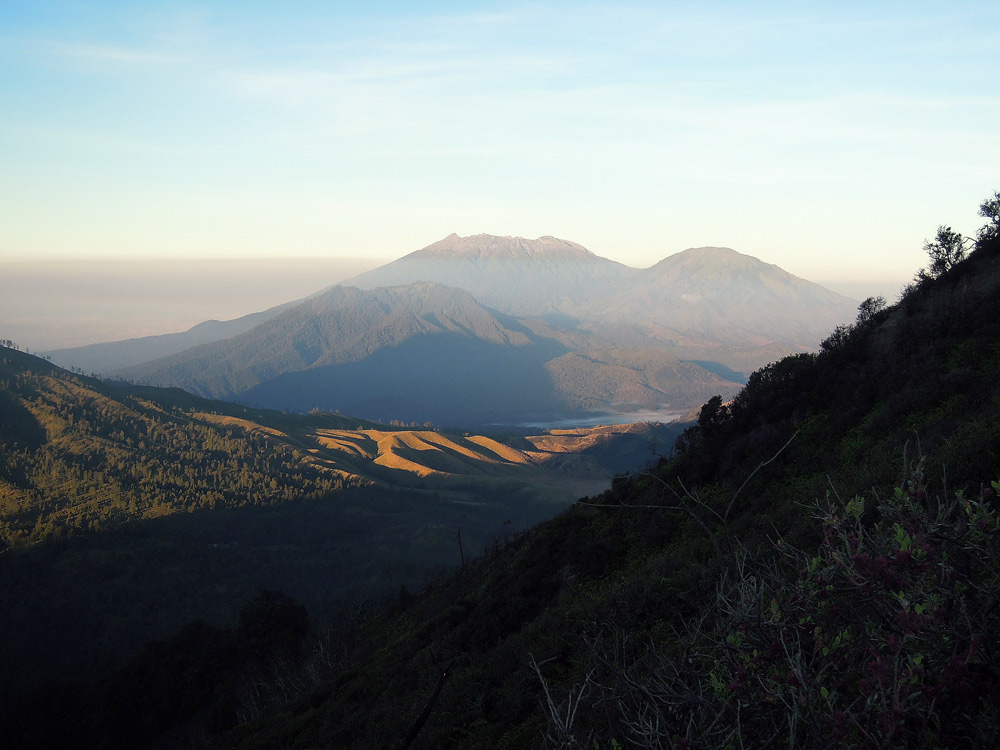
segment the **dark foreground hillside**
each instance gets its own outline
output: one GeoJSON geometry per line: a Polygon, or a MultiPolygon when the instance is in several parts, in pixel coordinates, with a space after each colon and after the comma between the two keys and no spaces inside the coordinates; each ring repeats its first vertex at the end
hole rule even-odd
{"type": "Polygon", "coordinates": [[[648,472],[617,478],[610,490],[521,535],[496,540],[487,554],[416,598],[402,591],[387,612],[356,627],[330,627],[311,638],[295,602],[273,592],[249,603],[232,629],[195,623],[169,640],[151,644],[131,662],[87,694],[53,690],[10,712],[4,736],[29,738],[25,746],[261,748],[522,748],[527,747],[794,748],[991,748],[1000,745],[1000,410],[1000,248],[995,223],[968,259],[932,270],[891,307],[865,304],[855,325],[835,330],[817,353],[792,356],[756,372],[732,404],[709,400],[675,456],[648,472]]]}
{"type": "Polygon", "coordinates": [[[731,407],[711,401],[683,442],[684,451],[652,472],[618,480],[612,488],[489,555],[445,584],[361,628],[336,675],[270,715],[213,740],[218,747],[672,747],[995,747],[1000,739],[1000,484],[1000,326],[994,312],[1000,297],[1000,246],[987,236],[969,259],[915,285],[890,309],[868,306],[855,325],[832,333],[819,354],[794,356],[758,371],[731,407]]]}
{"type": "Polygon", "coordinates": [[[315,638],[323,633],[332,612],[347,620],[374,612],[373,602],[421,588],[494,543],[565,508],[580,494],[605,487],[616,470],[650,461],[650,443],[672,444],[672,428],[648,425],[575,435],[515,436],[523,451],[488,437],[381,425],[332,414],[287,414],[204,400],[179,390],[113,385],[64,370],[4,344],[0,349],[0,642],[0,735],[6,748],[21,733],[6,722],[24,714],[23,701],[33,704],[36,723],[44,727],[53,712],[52,695],[85,696],[97,678],[127,661],[153,638],[169,638],[194,619],[208,627],[183,633],[220,632],[239,623],[243,606],[264,591],[280,591],[309,608],[315,638]]]}

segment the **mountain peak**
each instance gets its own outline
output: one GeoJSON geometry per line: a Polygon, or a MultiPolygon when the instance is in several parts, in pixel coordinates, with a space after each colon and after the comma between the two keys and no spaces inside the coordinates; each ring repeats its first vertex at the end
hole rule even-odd
{"type": "Polygon", "coordinates": [[[653,267],[704,265],[731,266],[770,266],[770,265],[753,256],[747,255],[727,247],[709,246],[690,248],[666,257],[653,267]]]}
{"type": "MultiPolygon", "coordinates": [[[[669,283],[675,290],[688,293],[697,288],[701,293],[712,287],[719,292],[734,284],[746,291],[751,287],[774,295],[780,289],[796,294],[805,293],[816,303],[821,299],[838,309],[840,316],[851,314],[844,320],[849,320],[856,306],[856,302],[812,282],[790,273],[779,266],[725,247],[706,246],[688,249],[665,258],[647,270],[651,278],[656,278],[659,283],[669,283]]],[[[835,318],[823,319],[823,327],[830,328],[843,321],[835,318]]],[[[725,291],[726,296],[737,292],[734,287],[725,291]]],[[[822,335],[821,329],[815,334],[822,335]]]]}
{"type": "Polygon", "coordinates": [[[566,312],[568,307],[584,304],[589,299],[606,294],[620,282],[638,272],[634,269],[592,253],[581,245],[549,235],[531,239],[521,237],[480,234],[464,237],[454,234],[390,263],[341,283],[368,289],[410,283],[414,281],[433,281],[467,290],[480,303],[505,313],[521,315],[541,315],[566,312]]]}
{"type": "Polygon", "coordinates": [[[487,234],[480,234],[463,237],[453,233],[447,237],[422,249],[412,253],[407,257],[483,259],[512,259],[529,260],[534,259],[557,260],[592,259],[597,257],[581,245],[548,235],[533,239],[516,236],[499,236],[487,234]]]}

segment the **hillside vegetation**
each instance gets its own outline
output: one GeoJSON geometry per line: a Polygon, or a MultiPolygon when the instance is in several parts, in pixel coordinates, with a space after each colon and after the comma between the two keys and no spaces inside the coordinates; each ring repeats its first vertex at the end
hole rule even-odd
{"type": "Polygon", "coordinates": [[[1000,325],[992,311],[1000,297],[1000,243],[987,225],[972,256],[934,275],[924,273],[893,307],[865,306],[856,324],[835,330],[818,353],[788,357],[755,373],[731,405],[712,399],[681,444],[682,452],[649,472],[618,480],[610,491],[578,504],[396,612],[366,624],[343,667],[297,702],[224,736],[220,747],[755,747],[996,747],[1000,731],[1000,505],[997,500],[1000,472],[1000,325]]]}
{"type": "MultiPolygon", "coordinates": [[[[348,488],[392,485],[454,492],[454,483],[426,484],[417,478],[501,479],[550,486],[553,496],[568,495],[564,455],[594,447],[569,448],[558,437],[544,436],[550,450],[535,449],[531,437],[515,437],[519,449],[487,437],[382,425],[333,414],[292,415],[197,398],[181,390],[111,385],[66,371],[12,348],[1,348],[0,363],[0,544],[7,547],[122,527],[130,523],[183,512],[270,506],[283,502],[321,499],[348,488]]],[[[647,457],[672,438],[670,430],[644,426],[594,430],[613,440],[642,432],[647,457]]],[[[592,488],[600,487],[613,473],[599,451],[589,451],[590,461],[578,461],[575,476],[592,488]]],[[[632,461],[643,462],[642,451],[630,440],[632,461]]]]}
{"type": "Polygon", "coordinates": [[[586,498],[528,532],[496,539],[486,554],[416,597],[401,591],[391,609],[353,628],[329,629],[312,638],[296,605],[274,593],[252,601],[235,626],[195,624],[144,651],[88,691],[48,691],[11,706],[5,737],[29,736],[36,745],[89,744],[99,747],[306,748],[725,748],[994,748],[1000,741],[1000,459],[1000,323],[993,312],[1000,297],[1000,201],[998,196],[970,256],[949,243],[945,261],[922,273],[894,306],[866,300],[855,323],[834,329],[816,354],[795,354],[755,372],[733,402],[711,398],[672,456],[647,471],[619,477],[603,494],[586,498]]]}
{"type": "Polygon", "coordinates": [[[675,440],[676,428],[655,425],[602,430],[586,445],[576,437],[545,436],[547,448],[533,446],[531,434],[510,436],[511,446],[489,437],[383,425],[333,414],[286,414],[201,399],[178,389],[112,385],[67,371],[9,347],[0,347],[0,596],[1,668],[8,675],[0,694],[15,695],[46,680],[89,679],[126,658],[152,638],[168,636],[195,617],[223,627],[234,622],[240,606],[264,590],[283,589],[315,612],[330,613],[416,589],[495,542],[555,514],[581,494],[600,491],[618,470],[646,463],[675,440]]]}
{"type": "MultiPolygon", "coordinates": [[[[7,546],[111,528],[128,522],[195,510],[269,505],[286,499],[315,499],[350,486],[361,486],[366,481],[341,471],[328,471],[306,460],[305,454],[275,429],[234,429],[200,410],[215,406],[179,390],[118,388],[65,371],[24,353],[0,348],[0,425],[2,441],[0,472],[0,542],[7,546]]],[[[246,410],[226,404],[221,408],[247,415],[246,410]]],[[[348,420],[331,417],[339,426],[348,420]]]]}

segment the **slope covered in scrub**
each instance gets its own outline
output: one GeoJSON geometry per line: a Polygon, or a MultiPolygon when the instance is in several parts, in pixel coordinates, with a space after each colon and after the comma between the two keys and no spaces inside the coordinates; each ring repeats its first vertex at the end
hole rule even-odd
{"type": "Polygon", "coordinates": [[[287,706],[225,735],[222,747],[769,747],[993,747],[998,737],[1000,682],[1000,518],[994,481],[1000,478],[1000,326],[993,311],[1000,296],[1000,242],[986,230],[971,256],[934,275],[922,274],[896,305],[867,304],[855,325],[835,330],[817,353],[792,356],[757,371],[732,404],[711,400],[673,458],[644,474],[622,477],[602,496],[579,501],[570,511],[498,549],[450,581],[363,627],[343,667],[287,706]]]}

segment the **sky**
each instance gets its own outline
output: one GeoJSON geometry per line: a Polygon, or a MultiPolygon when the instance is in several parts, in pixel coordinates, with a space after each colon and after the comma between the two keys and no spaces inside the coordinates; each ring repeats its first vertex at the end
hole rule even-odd
{"type": "Polygon", "coordinates": [[[451,234],[552,235],[579,243],[596,253],[641,268],[688,247],[726,245],[818,282],[903,282],[927,261],[921,247],[941,223],[971,235],[980,224],[978,204],[1000,187],[1000,2],[639,2],[629,3],[153,2],[38,1],[0,3],[0,264],[31,261],[138,261],[195,259],[348,258],[384,263],[451,234]]]}

